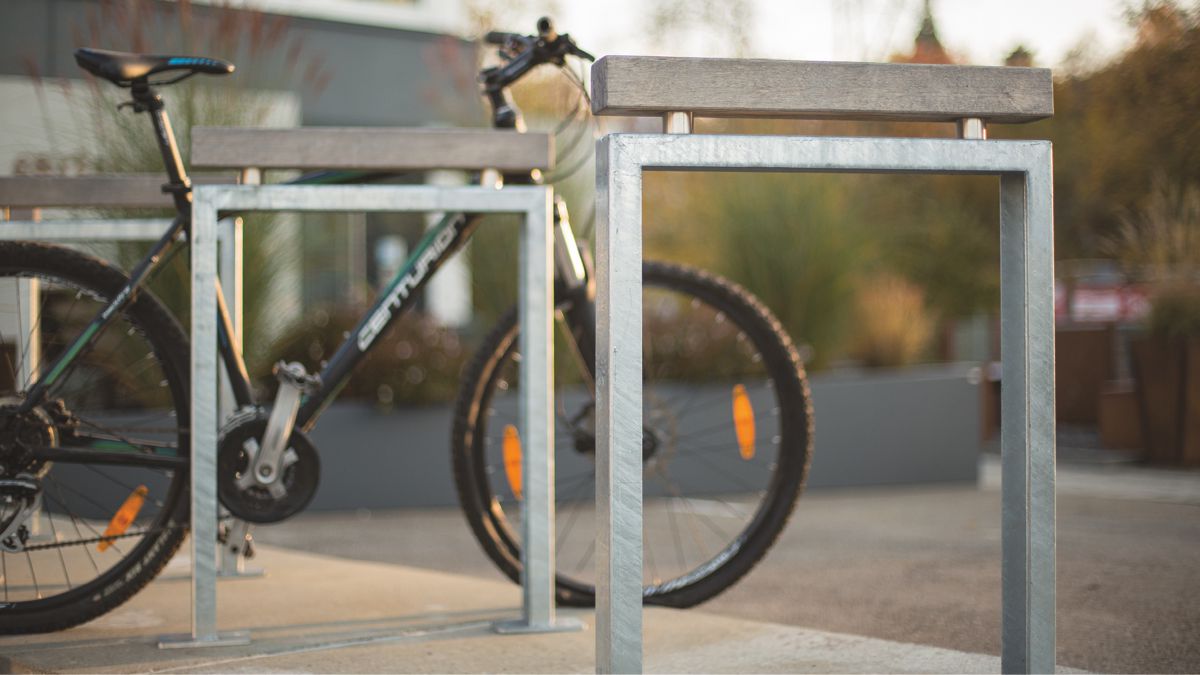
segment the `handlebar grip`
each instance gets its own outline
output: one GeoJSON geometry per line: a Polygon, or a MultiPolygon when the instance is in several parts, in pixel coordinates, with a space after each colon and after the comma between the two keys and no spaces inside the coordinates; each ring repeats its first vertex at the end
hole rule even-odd
{"type": "Polygon", "coordinates": [[[491,44],[502,45],[506,43],[511,35],[515,35],[511,33],[496,31],[489,31],[484,37],[484,42],[491,44]]]}

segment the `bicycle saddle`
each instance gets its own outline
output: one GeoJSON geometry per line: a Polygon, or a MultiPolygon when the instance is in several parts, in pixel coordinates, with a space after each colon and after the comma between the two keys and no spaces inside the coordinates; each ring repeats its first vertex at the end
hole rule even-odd
{"type": "Polygon", "coordinates": [[[204,57],[147,55],[86,48],[80,48],[75,51],[75,59],[78,65],[93,74],[119,85],[126,85],[136,80],[144,79],[153,74],[177,71],[185,71],[184,77],[199,73],[224,75],[234,72],[234,65],[226,61],[204,57]]]}

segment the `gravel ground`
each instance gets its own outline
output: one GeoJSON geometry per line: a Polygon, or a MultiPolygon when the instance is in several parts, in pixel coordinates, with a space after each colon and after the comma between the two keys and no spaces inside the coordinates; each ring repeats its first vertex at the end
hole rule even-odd
{"type": "MultiPolygon", "coordinates": [[[[703,606],[705,612],[997,655],[1000,647],[1000,501],[994,464],[985,462],[981,486],[943,486],[812,491],[804,496],[787,530],[765,560],[741,583],[703,606]]],[[[1104,467],[1060,465],[1058,510],[1058,657],[1060,664],[1100,672],[1200,672],[1200,473],[1151,471],[1127,466],[1104,467]]],[[[490,578],[500,577],[473,540],[462,517],[453,509],[309,513],[283,524],[256,530],[260,542],[358,559],[399,563],[490,578]]]]}

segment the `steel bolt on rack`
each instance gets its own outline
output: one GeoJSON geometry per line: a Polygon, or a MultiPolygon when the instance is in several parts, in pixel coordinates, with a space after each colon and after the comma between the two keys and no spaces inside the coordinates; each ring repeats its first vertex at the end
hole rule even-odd
{"type": "MultiPolygon", "coordinates": [[[[610,134],[597,145],[597,552],[596,666],[598,672],[639,672],[642,668],[642,316],[641,304],[642,180],[644,171],[677,170],[986,174],[1000,176],[1001,300],[1003,390],[1002,443],[1002,667],[1005,672],[1053,672],[1055,667],[1055,471],[1052,165],[1050,142],[985,140],[982,120],[968,119],[959,124],[966,139],[876,138],[647,134],[610,134]]],[[[686,130],[679,113],[664,116],[669,132],[686,130]]]]}
{"type": "Polygon", "coordinates": [[[528,446],[522,461],[527,487],[523,503],[523,606],[521,620],[496,626],[502,632],[543,632],[578,628],[578,623],[556,617],[554,598],[554,518],[553,471],[552,290],[553,266],[552,191],[545,186],[518,186],[502,188],[395,185],[202,185],[194,187],[191,252],[192,298],[191,312],[192,492],[192,633],[160,642],[161,647],[217,645],[248,641],[248,637],[218,633],[216,618],[215,562],[196,547],[196,542],[216,538],[217,371],[216,238],[219,212],[285,211],[360,212],[400,211],[417,212],[452,211],[523,214],[519,270],[519,302],[523,379],[546,386],[523,387],[520,405],[521,434],[528,446]]]}

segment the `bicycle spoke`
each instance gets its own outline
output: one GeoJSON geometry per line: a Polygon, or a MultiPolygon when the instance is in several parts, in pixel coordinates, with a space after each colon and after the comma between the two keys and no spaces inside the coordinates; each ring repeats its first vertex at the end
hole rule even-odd
{"type": "Polygon", "coordinates": [[[696,529],[693,521],[696,517],[687,500],[683,498],[677,486],[668,480],[666,476],[659,473],[658,476],[660,480],[668,490],[674,496],[674,500],[668,502],[668,509],[672,503],[682,502],[684,506],[692,517],[689,521],[689,531],[696,546],[698,551],[703,557],[705,548],[701,540],[699,533],[696,529]]]}
{"type": "MultiPolygon", "coordinates": [[[[572,504],[567,522],[562,532],[557,535],[556,552],[556,556],[560,551],[561,547],[569,535],[577,519],[579,514],[582,510],[579,506],[577,501],[571,503],[572,504]]],[[[586,487],[587,483],[580,481],[575,487],[573,492],[581,492],[582,488],[586,487]]]]}
{"type": "Polygon", "coordinates": [[[688,569],[684,553],[681,539],[679,529],[677,525],[674,510],[668,507],[666,510],[671,531],[672,539],[675,545],[676,553],[680,569],[688,569]]]}
{"type": "MultiPolygon", "coordinates": [[[[73,493],[77,494],[101,509],[102,512],[108,510],[103,506],[76,490],[65,485],[60,485],[73,493]]],[[[82,523],[88,529],[97,537],[103,539],[104,535],[97,530],[87,521],[83,519],[82,523]]],[[[127,554],[112,540],[111,547],[119,554],[123,557],[127,554]]],[[[78,520],[66,503],[58,503],[62,508],[71,515],[73,520],[78,520]]]]}
{"type": "MultiPolygon", "coordinates": [[[[61,547],[56,549],[58,555],[69,591],[74,586],[71,582],[68,567],[61,547]]],[[[53,538],[56,543],[60,541],[54,521],[53,514],[47,511],[46,513],[47,519],[50,524],[53,538]]]]}
{"type": "MultiPolygon", "coordinates": [[[[77,535],[80,540],[84,540],[84,536],[80,528],[77,520],[73,513],[68,513],[68,516],[77,535]]],[[[84,549],[97,575],[99,575],[100,571],[99,567],[89,547],[84,546],[84,549]]],[[[53,485],[61,501],[63,498],[60,486],[55,482],[53,485]]]]}
{"type": "Polygon", "coordinates": [[[693,456],[700,461],[711,470],[721,475],[729,477],[747,490],[748,492],[755,493],[761,492],[761,489],[748,485],[739,477],[727,471],[723,471],[702,454],[697,454],[693,456]]]}
{"type": "Polygon", "coordinates": [[[585,563],[590,560],[595,546],[595,540],[593,537],[590,541],[588,546],[572,571],[576,574],[582,571],[585,563]]]}
{"type": "MultiPolygon", "coordinates": [[[[97,467],[86,463],[84,467],[97,474],[110,480],[110,481],[119,485],[131,493],[138,488],[124,481],[120,480],[101,470],[97,467]]],[[[161,507],[165,504],[161,499],[155,498],[152,502],[157,506],[161,507]]]]}
{"type": "Polygon", "coordinates": [[[648,542],[645,542],[643,547],[646,554],[646,560],[650,570],[650,574],[651,582],[655,584],[661,583],[661,578],[657,571],[657,567],[653,551],[655,547],[648,542]]]}
{"type": "Polygon", "coordinates": [[[28,563],[36,599],[41,599],[42,597],[35,570],[30,553],[26,549],[25,554],[28,563]]]}
{"type": "MultiPolygon", "coordinates": [[[[145,440],[140,442],[136,442],[120,433],[117,429],[125,430],[120,427],[116,428],[104,426],[80,416],[76,414],[75,419],[93,429],[102,432],[107,432],[112,438],[102,438],[97,440],[117,440],[133,447],[140,448],[148,454],[158,454],[154,451],[159,448],[170,448],[177,449],[177,446],[155,441],[145,440]]],[[[165,433],[177,434],[181,431],[177,428],[173,429],[148,429],[142,428],[134,430],[144,433],[151,433],[158,431],[165,433]]]]}
{"type": "MultiPolygon", "coordinates": [[[[32,344],[34,335],[40,335],[41,324],[43,318],[46,314],[45,307],[39,308],[37,323],[31,328],[28,336],[26,336],[26,345],[24,351],[28,351],[32,344]]],[[[72,302],[64,316],[64,323],[67,323],[81,297],[82,292],[75,292],[72,302]]],[[[38,374],[36,369],[31,368],[32,377],[38,374]]],[[[23,386],[27,387],[32,385],[32,382],[24,382],[23,386]]],[[[39,295],[45,298],[46,292],[40,292],[39,295]]],[[[22,361],[27,355],[23,353],[21,357],[22,361]]]]}

